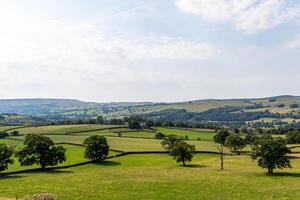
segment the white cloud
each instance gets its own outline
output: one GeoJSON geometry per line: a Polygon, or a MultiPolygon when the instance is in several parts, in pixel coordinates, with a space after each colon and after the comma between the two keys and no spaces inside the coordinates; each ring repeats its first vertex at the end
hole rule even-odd
{"type": "Polygon", "coordinates": [[[288,0],[179,0],[175,3],[180,9],[186,12],[194,14],[199,16],[203,19],[208,21],[219,22],[230,22],[234,24],[237,29],[242,31],[246,33],[254,33],[266,30],[287,22],[291,20],[297,19],[300,15],[300,5],[291,5],[288,0]]]}
{"type": "MultiPolygon", "coordinates": [[[[1,81],[0,90],[5,92],[0,95],[1,98],[14,97],[56,97],[79,98],[103,100],[113,99],[118,90],[118,100],[126,97],[133,84],[139,85],[156,82],[164,68],[163,62],[173,62],[191,60],[205,60],[213,58],[220,53],[219,49],[211,44],[195,42],[180,38],[160,37],[149,37],[134,39],[129,39],[111,35],[109,31],[102,30],[109,26],[95,20],[76,22],[68,22],[61,20],[28,18],[24,17],[15,17],[8,19],[0,18],[0,77],[1,81]],[[155,67],[158,65],[160,69],[156,71],[147,70],[144,66],[155,67]],[[96,94],[96,90],[102,91],[96,94]]],[[[160,79],[167,82],[173,78],[168,72],[160,79]]]]}

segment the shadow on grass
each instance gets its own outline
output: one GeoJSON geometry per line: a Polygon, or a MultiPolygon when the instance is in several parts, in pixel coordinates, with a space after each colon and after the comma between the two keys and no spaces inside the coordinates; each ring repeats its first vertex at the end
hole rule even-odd
{"type": "Polygon", "coordinates": [[[62,170],[54,169],[51,169],[47,170],[40,170],[36,172],[39,172],[51,174],[64,174],[73,173],[73,171],[67,170],[62,170]]]}
{"type": "Polygon", "coordinates": [[[192,164],[186,164],[186,166],[182,166],[182,165],[179,167],[188,168],[201,168],[206,167],[206,165],[192,164]]]}
{"type": "Polygon", "coordinates": [[[120,162],[112,161],[105,160],[103,161],[95,161],[95,163],[93,164],[104,166],[114,166],[121,165],[121,163],[120,162]]]}
{"type": "Polygon", "coordinates": [[[17,175],[3,176],[0,175],[0,181],[10,179],[18,179],[23,177],[24,176],[17,175]]]}
{"type": "Polygon", "coordinates": [[[300,177],[300,173],[295,173],[281,172],[277,172],[272,175],[270,176],[279,177],[300,177]]]}

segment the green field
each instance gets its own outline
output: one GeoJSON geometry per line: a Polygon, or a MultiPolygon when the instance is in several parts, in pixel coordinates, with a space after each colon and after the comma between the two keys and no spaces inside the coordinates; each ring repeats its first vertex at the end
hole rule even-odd
{"type": "MultiPolygon", "coordinates": [[[[135,154],[112,158],[102,162],[52,171],[24,173],[0,177],[0,196],[11,197],[30,195],[35,193],[48,192],[56,194],[62,200],[91,200],[106,199],[110,200],[133,199],[159,199],[163,200],[176,199],[207,200],[214,199],[226,200],[237,199],[300,199],[300,184],[300,159],[292,159],[293,169],[276,170],[275,176],[267,176],[264,170],[260,168],[246,155],[229,155],[225,157],[225,171],[219,171],[219,157],[215,154],[201,153],[196,154],[192,162],[186,167],[182,167],[166,154],[135,154]]],[[[106,136],[111,149],[129,152],[163,151],[161,140],[153,139],[155,133],[150,130],[129,130],[125,128],[108,127],[96,125],[69,125],[67,126],[56,126],[28,127],[19,129],[23,135],[19,136],[11,136],[5,139],[0,139],[0,143],[4,143],[17,148],[23,145],[23,141],[26,133],[45,134],[57,143],[65,142],[81,144],[87,136],[97,134],[106,136]],[[122,133],[122,137],[118,137],[118,133],[122,133]]],[[[177,129],[156,127],[157,131],[167,134],[175,134],[179,136],[189,136],[187,142],[196,146],[195,150],[217,152],[216,144],[212,140],[214,132],[210,130],[192,129],[177,129]],[[197,141],[198,136],[202,141],[197,141]]],[[[84,157],[84,147],[64,144],[63,146],[67,149],[67,161],[59,166],[70,165],[87,161],[84,157]]],[[[37,166],[23,167],[17,162],[9,167],[9,172],[25,169],[37,168],[37,166]]],[[[297,156],[300,151],[298,146],[291,151],[295,152],[292,156],[297,156]]],[[[118,152],[110,152],[110,155],[116,155],[118,152]]],[[[243,150],[249,150],[248,146],[243,150]]]]}
{"type": "MultiPolygon", "coordinates": [[[[166,155],[155,155],[132,155],[111,159],[102,163],[96,164],[92,164],[68,169],[45,173],[36,173],[17,175],[8,177],[0,178],[1,195],[9,197],[15,197],[17,193],[21,196],[41,192],[52,192],[64,200],[91,200],[106,199],[110,200],[129,199],[159,199],[163,200],[176,199],[208,200],[213,199],[221,200],[242,199],[285,199],[294,200],[299,199],[300,193],[299,168],[288,169],[276,174],[273,176],[266,176],[262,170],[246,156],[232,156],[226,157],[225,166],[226,171],[218,171],[218,160],[215,155],[203,154],[197,155],[192,163],[189,167],[184,168],[178,165],[166,155]]],[[[300,160],[293,160],[294,166],[299,166],[300,160]]]]}
{"type": "Polygon", "coordinates": [[[213,139],[214,133],[210,130],[206,130],[188,129],[184,129],[166,128],[162,128],[158,127],[160,128],[155,128],[159,131],[167,135],[170,134],[172,134],[180,136],[188,136],[189,139],[198,139],[206,141],[212,141],[213,139]]]}

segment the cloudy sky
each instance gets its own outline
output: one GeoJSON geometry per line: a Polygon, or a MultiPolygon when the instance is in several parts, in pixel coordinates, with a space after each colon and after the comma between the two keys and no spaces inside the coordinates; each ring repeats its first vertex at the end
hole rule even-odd
{"type": "Polygon", "coordinates": [[[110,101],[178,101],[207,98],[231,98],[258,97],[287,94],[300,95],[300,1],[296,0],[25,0],[0,0],[0,98],[74,98],[89,101],[105,102],[110,101]]]}

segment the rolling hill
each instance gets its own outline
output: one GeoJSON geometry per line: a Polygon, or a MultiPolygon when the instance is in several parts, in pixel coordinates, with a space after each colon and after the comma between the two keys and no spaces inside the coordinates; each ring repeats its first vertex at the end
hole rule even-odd
{"type": "Polygon", "coordinates": [[[119,102],[103,103],[87,102],[69,99],[6,99],[0,100],[0,112],[2,115],[7,114],[15,114],[28,117],[36,117],[36,119],[58,120],[69,119],[86,119],[102,115],[107,118],[121,118],[132,115],[141,115],[146,118],[176,121],[244,121],[274,120],[297,121],[300,117],[300,96],[289,96],[280,96],[264,98],[236,99],[209,99],[172,103],[136,102],[119,102]]]}

